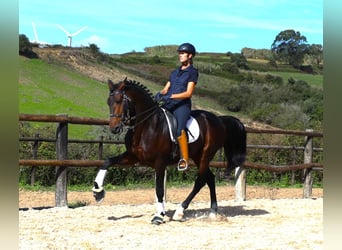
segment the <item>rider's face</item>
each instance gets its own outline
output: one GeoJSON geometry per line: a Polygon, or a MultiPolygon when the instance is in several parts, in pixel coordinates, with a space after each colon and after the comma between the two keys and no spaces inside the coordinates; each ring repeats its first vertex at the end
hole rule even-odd
{"type": "Polygon", "coordinates": [[[182,64],[187,63],[190,61],[192,55],[186,52],[181,51],[177,54],[179,54],[179,60],[182,64]]]}

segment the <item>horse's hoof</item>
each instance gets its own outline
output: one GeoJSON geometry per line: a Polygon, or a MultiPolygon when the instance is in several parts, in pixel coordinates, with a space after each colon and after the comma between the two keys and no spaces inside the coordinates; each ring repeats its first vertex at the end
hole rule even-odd
{"type": "Polygon", "coordinates": [[[98,192],[93,192],[93,195],[97,203],[101,203],[104,199],[105,195],[105,191],[103,189],[101,192],[97,193],[98,192]]]}
{"type": "Polygon", "coordinates": [[[174,214],[172,218],[172,220],[178,221],[182,221],[183,219],[184,214],[183,211],[184,213],[184,208],[180,206],[181,207],[178,207],[174,214]]]}
{"type": "Polygon", "coordinates": [[[97,203],[101,203],[104,199],[105,195],[105,191],[104,191],[103,187],[98,187],[97,183],[92,189],[93,193],[93,195],[97,203]]]}
{"type": "Polygon", "coordinates": [[[159,225],[163,223],[165,223],[163,215],[159,215],[157,214],[152,218],[151,223],[155,225],[159,225]]]}
{"type": "Polygon", "coordinates": [[[218,219],[217,218],[217,212],[210,212],[209,215],[209,219],[214,220],[218,219]]]}

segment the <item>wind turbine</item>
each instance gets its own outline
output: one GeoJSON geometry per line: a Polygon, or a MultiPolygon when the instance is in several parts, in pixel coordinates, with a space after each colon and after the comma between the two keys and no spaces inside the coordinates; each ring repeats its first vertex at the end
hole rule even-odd
{"type": "Polygon", "coordinates": [[[89,27],[87,26],[86,26],[75,32],[76,33],[71,34],[64,28],[60,25],[58,24],[56,24],[58,28],[59,28],[67,35],[68,39],[68,46],[71,47],[72,41],[72,37],[76,36],[77,35],[89,27]]]}
{"type": "Polygon", "coordinates": [[[38,38],[38,36],[34,22],[32,22],[32,25],[34,33],[34,40],[30,42],[34,43],[44,46],[46,45],[50,45],[46,42],[40,41],[38,38]]]}

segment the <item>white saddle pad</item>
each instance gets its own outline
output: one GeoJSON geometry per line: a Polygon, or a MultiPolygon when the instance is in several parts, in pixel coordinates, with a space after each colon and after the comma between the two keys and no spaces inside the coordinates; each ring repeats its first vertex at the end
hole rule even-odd
{"type": "MultiPolygon", "coordinates": [[[[187,122],[186,126],[188,131],[187,130],[188,139],[188,143],[191,143],[196,141],[199,137],[200,132],[199,125],[197,121],[194,117],[190,116],[190,117],[187,122]]],[[[166,110],[162,108],[163,111],[167,121],[169,129],[170,137],[173,142],[176,142],[176,138],[174,138],[171,127],[171,122],[169,119],[168,115],[166,114],[166,110]]]]}
{"type": "Polygon", "coordinates": [[[198,139],[200,132],[198,123],[196,119],[191,116],[187,122],[186,126],[189,131],[188,134],[188,143],[190,143],[194,142],[198,139]]]}

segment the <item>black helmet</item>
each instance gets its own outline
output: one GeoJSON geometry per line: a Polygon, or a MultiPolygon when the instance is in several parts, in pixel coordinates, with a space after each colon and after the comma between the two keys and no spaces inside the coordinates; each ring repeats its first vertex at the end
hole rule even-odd
{"type": "Polygon", "coordinates": [[[177,50],[178,52],[183,51],[184,51],[193,55],[194,57],[196,53],[196,50],[194,46],[190,43],[184,43],[180,45],[177,50]]]}

